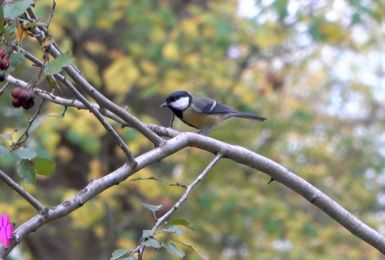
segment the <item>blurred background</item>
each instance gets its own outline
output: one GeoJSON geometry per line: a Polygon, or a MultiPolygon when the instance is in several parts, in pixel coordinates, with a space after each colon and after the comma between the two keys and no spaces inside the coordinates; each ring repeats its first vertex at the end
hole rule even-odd
{"type": "MultiPolygon", "coordinates": [[[[158,107],[166,95],[175,90],[183,89],[212,96],[242,111],[253,112],[269,118],[263,123],[238,119],[228,120],[210,134],[216,139],[242,146],[275,160],[317,187],[372,227],[384,233],[385,181],[384,91],[385,87],[384,23],[385,5],[384,1],[242,0],[213,1],[199,0],[139,0],[131,1],[79,0],[75,1],[58,0],[50,32],[64,50],[71,51],[79,68],[89,81],[107,96],[146,122],[167,126],[171,117],[170,111],[158,107]]],[[[167,235],[161,238],[165,241],[178,240],[193,247],[200,256],[209,259],[380,259],[379,252],[353,235],[294,192],[275,182],[268,185],[268,176],[223,159],[196,189],[174,216],[190,222],[193,229],[185,228],[182,236],[167,235]]],[[[162,204],[165,212],[185,190],[157,181],[134,179],[152,176],[170,183],[189,184],[213,157],[198,149],[186,149],[141,171],[130,179],[106,191],[70,215],[47,225],[32,234],[15,249],[9,259],[107,259],[116,248],[134,248],[144,229],[151,229],[154,222],[151,212],[140,203],[162,204]]],[[[54,175],[22,178],[16,172],[17,159],[11,154],[0,155],[0,167],[47,205],[54,205],[69,198],[90,181],[116,169],[124,160],[124,156],[111,137],[89,112],[69,109],[61,119],[62,107],[52,104],[44,104],[44,113],[28,139],[27,146],[55,160],[56,168],[54,175]]],[[[25,129],[34,110],[26,112],[12,107],[9,88],[0,98],[0,143],[5,147],[25,129]]],[[[36,214],[33,208],[4,184],[0,182],[0,213],[10,215],[17,226],[36,214]]],[[[114,124],[137,156],[153,146],[135,131],[114,124]]],[[[37,71],[26,60],[12,74],[28,81],[37,71]]],[[[35,11],[43,22],[48,18],[51,0],[37,1],[35,11]]],[[[174,259],[166,250],[148,250],[144,259],[174,259]]],[[[42,58],[41,49],[33,39],[25,38],[22,46],[42,58]]],[[[186,253],[186,259],[201,259],[189,247],[174,243],[186,253]]],[[[194,130],[175,121],[174,127],[182,132],[194,130]]],[[[63,89],[55,94],[70,97],[63,89]]]]}

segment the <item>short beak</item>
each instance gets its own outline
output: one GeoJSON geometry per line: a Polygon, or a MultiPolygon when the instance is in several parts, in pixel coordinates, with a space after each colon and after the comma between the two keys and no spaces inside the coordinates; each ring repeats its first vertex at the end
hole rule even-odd
{"type": "Polygon", "coordinates": [[[160,107],[168,107],[168,104],[165,102],[161,104],[160,107]]]}

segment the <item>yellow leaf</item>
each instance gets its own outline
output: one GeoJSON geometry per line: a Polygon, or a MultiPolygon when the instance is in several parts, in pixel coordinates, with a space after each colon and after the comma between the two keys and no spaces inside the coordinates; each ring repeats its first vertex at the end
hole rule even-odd
{"type": "Polygon", "coordinates": [[[94,229],[95,234],[98,238],[102,239],[106,236],[105,227],[101,225],[97,225],[94,229]]]}
{"type": "MultiPolygon", "coordinates": [[[[102,219],[104,215],[104,209],[103,205],[96,200],[93,200],[86,203],[80,208],[71,213],[70,216],[72,220],[73,224],[74,227],[79,228],[88,228],[92,226],[102,219]]],[[[75,190],[67,190],[63,197],[63,201],[71,199],[74,196],[76,192],[75,190]]]]}
{"type": "Polygon", "coordinates": [[[102,176],[103,174],[103,165],[99,159],[94,159],[90,161],[89,166],[89,173],[88,178],[89,180],[93,180],[98,178],[102,176]]]}
{"type": "Polygon", "coordinates": [[[68,0],[56,0],[56,2],[58,10],[60,10],[64,9],[70,12],[77,12],[82,6],[82,5],[81,1],[71,1],[69,5],[69,3],[68,0]]]}
{"type": "Polygon", "coordinates": [[[164,46],[162,51],[163,57],[169,60],[177,60],[179,57],[179,53],[178,46],[173,42],[169,42],[171,43],[168,43],[164,46]]]}
{"type": "Polygon", "coordinates": [[[135,242],[132,240],[125,237],[121,237],[123,238],[119,238],[116,243],[117,243],[117,247],[120,248],[134,248],[136,246],[136,242],[135,242]]]}
{"type": "Polygon", "coordinates": [[[140,73],[138,69],[134,63],[130,58],[126,57],[120,57],[115,60],[105,71],[103,76],[106,82],[108,90],[118,95],[122,95],[126,93],[129,89],[140,77],[140,73]]]}
{"type": "Polygon", "coordinates": [[[102,54],[106,52],[106,46],[100,42],[92,41],[87,41],[87,42],[83,44],[86,46],[84,46],[86,50],[94,54],[102,54]]]}
{"type": "Polygon", "coordinates": [[[157,66],[153,63],[147,60],[143,60],[140,65],[144,72],[146,72],[148,74],[153,75],[157,73],[158,71],[158,70],[157,66]]]}
{"type": "Polygon", "coordinates": [[[184,58],[184,62],[192,67],[196,67],[199,66],[200,62],[199,64],[199,55],[195,53],[192,53],[188,55],[184,58]]]}
{"type": "Polygon", "coordinates": [[[198,25],[197,21],[193,19],[186,19],[188,20],[183,20],[181,25],[182,27],[182,29],[185,34],[186,35],[192,38],[196,38],[198,35],[198,29],[197,25],[198,25]]]}
{"type": "Polygon", "coordinates": [[[99,74],[98,73],[94,73],[98,71],[97,64],[94,63],[94,62],[87,58],[83,58],[78,60],[79,65],[81,69],[81,70],[86,77],[92,79],[93,83],[96,85],[100,85],[101,83],[101,78],[99,74]]]}
{"type": "Polygon", "coordinates": [[[63,146],[60,147],[56,149],[56,154],[60,159],[63,163],[68,163],[72,160],[73,156],[73,154],[71,150],[67,147],[63,146]]]}
{"type": "Polygon", "coordinates": [[[164,34],[164,30],[155,29],[150,32],[150,38],[151,42],[156,43],[162,42],[165,41],[166,37],[165,32],[164,34]]]}
{"type": "Polygon", "coordinates": [[[284,34],[276,25],[271,24],[263,27],[260,27],[255,34],[255,39],[254,37],[255,42],[261,49],[274,47],[274,45],[278,45],[281,44],[282,40],[283,40],[284,34]]]}
{"type": "Polygon", "coordinates": [[[99,28],[107,30],[107,29],[111,29],[113,25],[113,23],[111,19],[107,17],[103,16],[105,17],[101,17],[98,19],[97,20],[96,24],[99,28]]]}
{"type": "Polygon", "coordinates": [[[338,23],[328,22],[322,22],[324,23],[320,23],[318,29],[320,33],[321,34],[325,37],[328,42],[334,44],[340,43],[342,41],[346,38],[346,30],[341,27],[338,23]]]}

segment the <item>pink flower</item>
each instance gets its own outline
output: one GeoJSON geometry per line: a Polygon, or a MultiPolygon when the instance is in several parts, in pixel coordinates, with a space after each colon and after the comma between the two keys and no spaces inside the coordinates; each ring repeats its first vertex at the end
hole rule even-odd
{"type": "Polygon", "coordinates": [[[1,244],[6,248],[8,248],[10,244],[13,234],[13,226],[10,222],[10,219],[8,215],[0,215],[0,244],[1,244]]]}

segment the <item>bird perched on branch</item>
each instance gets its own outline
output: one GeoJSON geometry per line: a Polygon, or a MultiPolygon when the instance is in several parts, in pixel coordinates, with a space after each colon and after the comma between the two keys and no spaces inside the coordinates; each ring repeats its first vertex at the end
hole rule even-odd
{"type": "Polygon", "coordinates": [[[198,129],[200,134],[207,135],[208,131],[224,120],[233,117],[243,118],[255,120],[264,121],[266,118],[249,113],[240,112],[227,105],[221,103],[208,97],[200,95],[196,95],[182,90],[174,92],[167,97],[165,102],[160,106],[169,108],[173,113],[176,116],[181,120],[188,125],[198,129]]]}

